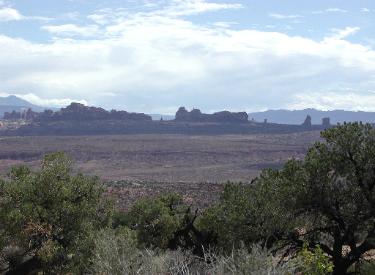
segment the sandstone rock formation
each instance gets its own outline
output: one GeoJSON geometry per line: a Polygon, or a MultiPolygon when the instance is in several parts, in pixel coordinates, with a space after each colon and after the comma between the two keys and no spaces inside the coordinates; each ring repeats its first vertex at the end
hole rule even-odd
{"type": "Polygon", "coordinates": [[[120,111],[112,110],[109,112],[102,108],[94,107],[89,107],[79,103],[73,103],[65,108],[63,108],[59,111],[55,112],[48,110],[44,112],[37,116],[35,120],[44,122],[53,121],[82,121],[105,120],[118,120],[141,121],[150,121],[152,120],[151,116],[141,113],[131,113],[124,111],[120,111]]]}
{"type": "Polygon", "coordinates": [[[326,128],[327,128],[331,126],[330,119],[329,117],[326,117],[322,119],[322,126],[326,128]]]}
{"type": "Polygon", "coordinates": [[[302,125],[303,127],[307,128],[311,128],[312,124],[311,120],[311,116],[309,115],[308,114],[305,120],[302,125]]]}
{"type": "Polygon", "coordinates": [[[34,112],[30,109],[24,111],[18,112],[14,111],[10,113],[8,112],[4,114],[4,119],[11,120],[21,120],[19,119],[31,120],[39,122],[66,121],[83,121],[106,120],[136,121],[150,121],[152,120],[151,116],[141,113],[131,113],[124,111],[120,111],[112,110],[109,112],[102,108],[93,107],[89,107],[79,103],[72,103],[64,109],[63,107],[60,111],[54,112],[51,110],[46,110],[41,113],[34,112]]]}
{"type": "Polygon", "coordinates": [[[22,119],[27,120],[32,120],[36,118],[39,114],[39,113],[32,111],[32,110],[30,107],[29,109],[22,111],[18,112],[14,111],[10,112],[5,112],[4,115],[4,119],[9,120],[18,120],[22,119]]]}
{"type": "Polygon", "coordinates": [[[244,123],[248,122],[248,114],[245,112],[240,112],[236,113],[227,111],[218,112],[211,114],[206,114],[202,113],[199,109],[194,109],[190,112],[185,109],[185,107],[180,107],[177,112],[175,116],[175,121],[186,122],[207,122],[230,123],[244,123]]]}

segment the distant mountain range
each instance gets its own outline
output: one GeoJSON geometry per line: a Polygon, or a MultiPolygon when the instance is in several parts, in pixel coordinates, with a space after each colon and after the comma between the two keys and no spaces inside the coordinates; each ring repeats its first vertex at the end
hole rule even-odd
{"type": "Polygon", "coordinates": [[[305,109],[303,110],[271,110],[260,112],[249,113],[249,120],[253,119],[256,121],[263,122],[266,118],[268,122],[282,124],[302,124],[304,121],[307,115],[311,116],[313,124],[322,124],[322,118],[329,117],[332,125],[333,124],[358,121],[373,123],[375,122],[375,112],[369,112],[357,111],[359,112],[340,110],[326,111],[322,111],[314,109],[305,109]]]}
{"type": "Polygon", "coordinates": [[[56,108],[50,108],[38,106],[31,103],[16,96],[12,95],[5,97],[0,97],[0,118],[2,118],[5,112],[10,112],[15,111],[19,112],[24,109],[28,109],[30,108],[34,111],[38,112],[42,112],[47,109],[52,109],[54,110],[56,108]]]}

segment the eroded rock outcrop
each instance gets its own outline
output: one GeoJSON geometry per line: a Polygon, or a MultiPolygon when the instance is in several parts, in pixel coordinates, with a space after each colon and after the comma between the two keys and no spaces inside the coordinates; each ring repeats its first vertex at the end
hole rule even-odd
{"type": "Polygon", "coordinates": [[[305,120],[302,125],[303,127],[307,128],[311,128],[312,124],[312,120],[310,115],[307,115],[306,119],[305,120]]]}
{"type": "Polygon", "coordinates": [[[322,126],[326,128],[327,128],[331,126],[330,119],[329,117],[326,117],[322,119],[322,126]]]}
{"type": "Polygon", "coordinates": [[[124,111],[115,111],[117,110],[106,111],[105,109],[96,107],[89,107],[79,103],[72,103],[64,109],[63,107],[60,111],[56,112],[49,110],[46,111],[37,116],[35,120],[43,122],[54,121],[82,121],[105,120],[118,120],[141,121],[150,121],[152,120],[151,116],[141,113],[131,113],[124,111]]]}
{"type": "Polygon", "coordinates": [[[28,109],[23,111],[17,112],[18,111],[6,112],[4,114],[4,119],[9,120],[18,120],[22,119],[27,120],[32,120],[36,118],[36,117],[40,114],[31,110],[33,109],[30,108],[28,109]]]}
{"type": "Polygon", "coordinates": [[[24,111],[18,112],[15,111],[11,112],[6,112],[4,115],[4,119],[9,120],[19,120],[21,119],[30,120],[38,122],[66,121],[84,121],[107,120],[135,121],[150,121],[152,120],[151,116],[141,113],[131,113],[124,111],[115,111],[117,110],[106,111],[105,109],[96,107],[89,107],[79,103],[72,103],[64,109],[63,107],[60,111],[54,112],[51,110],[46,110],[41,113],[35,112],[30,109],[24,111]]]}
{"type": "Polygon", "coordinates": [[[207,122],[230,123],[244,123],[248,122],[248,114],[245,112],[232,112],[226,111],[218,112],[211,114],[206,114],[202,113],[199,109],[194,109],[190,112],[185,109],[185,107],[180,107],[175,116],[175,121],[188,122],[207,122]]]}

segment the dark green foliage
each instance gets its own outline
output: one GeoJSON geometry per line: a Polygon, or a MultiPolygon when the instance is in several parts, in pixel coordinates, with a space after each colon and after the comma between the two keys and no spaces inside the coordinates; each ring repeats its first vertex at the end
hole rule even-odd
{"type": "Polygon", "coordinates": [[[192,245],[190,238],[193,238],[190,234],[188,226],[193,223],[195,218],[191,213],[189,207],[184,204],[181,196],[177,194],[169,194],[155,198],[150,198],[142,199],[135,204],[131,209],[128,215],[128,226],[137,231],[138,239],[141,245],[148,247],[156,247],[164,249],[169,248],[176,248],[179,246],[187,246],[192,245]]]}
{"type": "Polygon", "coordinates": [[[249,185],[235,184],[227,184],[225,188],[219,204],[208,209],[198,218],[198,227],[205,235],[210,237],[212,245],[219,249],[228,251],[228,247],[240,248],[244,243],[247,246],[254,243],[262,243],[264,246],[271,247],[276,241],[289,232],[297,225],[298,221],[288,209],[290,202],[286,199],[288,196],[287,192],[281,182],[268,180],[268,178],[279,173],[287,173],[287,169],[281,172],[268,170],[263,173],[257,183],[249,185]]]}
{"type": "Polygon", "coordinates": [[[40,172],[33,172],[25,167],[17,167],[12,169],[9,181],[2,183],[0,206],[2,224],[1,227],[3,239],[2,247],[6,246],[14,248],[17,252],[20,259],[14,266],[9,261],[11,272],[20,273],[24,266],[33,261],[32,269],[54,272],[66,270],[82,271],[88,263],[93,243],[92,237],[93,233],[108,224],[110,216],[109,206],[102,197],[103,190],[97,178],[71,174],[71,162],[63,153],[49,154],[43,160],[40,172]]]}
{"type": "Polygon", "coordinates": [[[170,239],[172,239],[174,233],[181,225],[181,214],[180,207],[182,202],[180,197],[172,195],[166,197],[162,197],[154,199],[143,199],[137,202],[131,209],[129,215],[129,226],[137,230],[139,242],[147,246],[166,248],[170,239]]]}
{"type": "Polygon", "coordinates": [[[371,249],[375,249],[375,130],[368,124],[353,123],[344,125],[324,131],[321,136],[327,141],[323,143],[318,143],[310,149],[302,166],[304,174],[303,187],[300,202],[295,210],[303,211],[310,216],[312,222],[307,233],[312,243],[319,243],[324,251],[331,256],[335,266],[334,274],[344,274],[351,265],[359,261],[363,254],[371,249]],[[344,246],[350,247],[350,252],[345,255],[341,253],[344,246]]]}
{"type": "Polygon", "coordinates": [[[214,244],[224,249],[231,246],[238,246],[242,241],[246,244],[259,241],[268,246],[272,244],[288,244],[296,248],[300,248],[306,240],[312,249],[318,244],[323,251],[329,255],[335,267],[333,274],[345,274],[350,266],[358,262],[365,252],[375,248],[375,131],[371,126],[357,123],[340,125],[322,132],[325,142],[319,142],[312,146],[303,161],[290,160],[278,171],[269,170],[263,171],[260,177],[251,186],[237,185],[228,185],[219,204],[207,210],[199,220],[199,229],[208,232],[214,236],[214,244]],[[350,252],[343,255],[342,251],[347,246],[350,252]]]}

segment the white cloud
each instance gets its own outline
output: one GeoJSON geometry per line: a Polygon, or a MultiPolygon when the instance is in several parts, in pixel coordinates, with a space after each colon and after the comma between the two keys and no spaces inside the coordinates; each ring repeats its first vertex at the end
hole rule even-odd
{"type": "Polygon", "coordinates": [[[313,108],[321,110],[332,110],[341,109],[353,111],[374,111],[374,109],[369,102],[375,102],[375,94],[367,94],[347,93],[328,92],[312,93],[301,95],[295,95],[294,102],[288,105],[288,109],[304,109],[307,105],[309,108],[313,108]]]}
{"type": "Polygon", "coordinates": [[[329,8],[324,11],[329,12],[334,12],[345,13],[349,12],[347,10],[339,8],[329,8]]]}
{"type": "Polygon", "coordinates": [[[371,10],[367,8],[362,8],[361,11],[367,13],[369,13],[371,10]]]}
{"type": "Polygon", "coordinates": [[[26,20],[30,20],[49,21],[53,19],[51,18],[39,16],[25,16],[21,14],[18,10],[11,7],[1,7],[1,6],[5,4],[5,2],[0,2],[0,18],[0,22],[15,21],[26,20]]]}
{"type": "Polygon", "coordinates": [[[63,107],[67,106],[71,103],[73,102],[80,103],[87,105],[88,105],[87,101],[85,100],[80,99],[60,98],[40,98],[40,97],[36,95],[31,93],[27,94],[18,94],[0,93],[0,97],[5,97],[10,95],[14,95],[27,101],[35,105],[41,106],[44,107],[63,107]]]}
{"type": "Polygon", "coordinates": [[[338,8],[328,8],[324,10],[322,10],[312,11],[312,14],[316,14],[331,13],[346,13],[349,11],[344,9],[338,8]]]}
{"type": "Polygon", "coordinates": [[[302,15],[294,14],[287,15],[287,14],[274,13],[270,13],[269,16],[276,19],[294,19],[303,18],[303,16],[302,15]]]}
{"type": "Polygon", "coordinates": [[[90,19],[96,23],[97,24],[102,25],[109,24],[111,21],[111,15],[103,12],[102,10],[100,13],[98,13],[92,14],[88,16],[88,19],[90,19]]]}
{"type": "Polygon", "coordinates": [[[78,26],[74,24],[65,24],[63,25],[52,25],[42,26],[41,28],[44,30],[56,35],[70,37],[76,36],[87,37],[91,37],[97,35],[99,32],[99,28],[95,25],[82,26],[78,26]]]}
{"type": "MultiPolygon", "coordinates": [[[[173,0],[169,1],[161,0],[156,0],[152,2],[146,1],[141,2],[141,6],[151,8],[147,13],[143,11],[135,14],[137,16],[159,16],[173,18],[194,15],[202,13],[213,12],[222,10],[241,9],[245,7],[241,4],[237,3],[224,3],[208,2],[205,0],[173,0]]],[[[96,11],[96,13],[89,15],[88,18],[92,20],[97,24],[104,25],[121,21],[132,15],[127,9],[122,8],[115,10],[106,8],[96,11]]]]}
{"type": "Polygon", "coordinates": [[[208,2],[204,0],[173,0],[174,4],[168,6],[160,11],[160,14],[171,16],[180,16],[191,15],[201,13],[221,10],[234,9],[238,9],[243,8],[243,5],[238,3],[233,4],[225,3],[220,3],[208,2]]]}
{"type": "Polygon", "coordinates": [[[237,25],[239,23],[235,22],[227,22],[224,21],[220,22],[216,22],[211,25],[222,28],[229,28],[233,26],[233,25],[237,25]]]}
{"type": "Polygon", "coordinates": [[[17,10],[12,8],[6,7],[2,7],[4,8],[0,8],[0,22],[11,21],[16,21],[24,19],[24,16],[17,10]]]}
{"type": "Polygon", "coordinates": [[[73,102],[81,103],[86,105],[88,104],[86,100],[79,99],[63,98],[41,98],[34,94],[30,93],[28,94],[23,94],[25,95],[20,94],[16,94],[16,96],[18,96],[34,104],[39,106],[54,107],[64,107],[68,105],[73,102]]]}
{"type": "Polygon", "coordinates": [[[349,36],[353,35],[359,31],[361,29],[358,27],[347,27],[344,29],[332,29],[332,30],[334,33],[333,37],[336,39],[343,39],[349,36]]]}
{"type": "MultiPolygon", "coordinates": [[[[347,107],[349,100],[338,100],[339,94],[348,97],[348,87],[356,90],[349,93],[358,96],[357,107],[375,110],[372,98],[368,97],[368,90],[375,90],[375,51],[364,45],[348,41],[344,38],[360,30],[354,27],[338,30],[323,39],[318,40],[276,32],[268,32],[250,29],[235,29],[227,25],[201,25],[167,11],[163,5],[160,10],[128,14],[124,11],[104,23],[96,37],[82,36],[85,32],[78,26],[66,28],[82,37],[78,39],[70,38],[53,40],[49,43],[40,44],[0,35],[0,89],[4,91],[14,91],[18,94],[33,94],[41,98],[84,98],[89,104],[147,112],[170,112],[172,106],[200,107],[204,110],[215,110],[226,109],[247,110],[288,107],[296,103],[296,99],[301,100],[300,107],[308,107],[310,103],[328,107],[330,102],[311,101],[307,96],[330,95],[327,90],[336,96],[332,106],[336,108],[347,107]]],[[[56,28],[54,34],[64,33],[63,28],[56,28]]]]}

